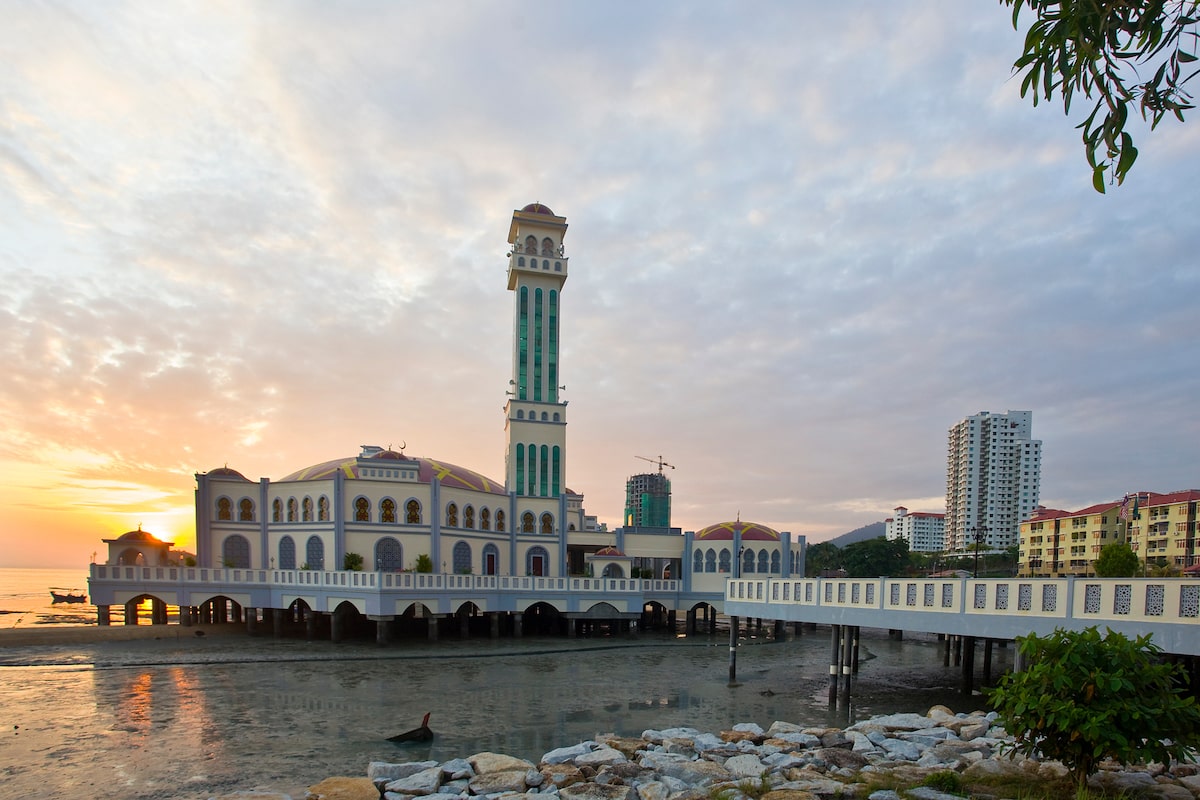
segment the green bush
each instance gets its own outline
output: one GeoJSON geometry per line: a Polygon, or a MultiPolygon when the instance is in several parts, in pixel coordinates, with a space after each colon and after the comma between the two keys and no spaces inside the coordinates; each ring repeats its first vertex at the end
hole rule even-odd
{"type": "Polygon", "coordinates": [[[943,770],[929,775],[922,781],[922,785],[928,787],[947,793],[961,793],[963,790],[963,782],[961,777],[958,773],[951,770],[943,770]]]}
{"type": "Polygon", "coordinates": [[[348,552],[344,554],[343,565],[343,569],[347,571],[362,571],[364,564],[364,560],[362,555],[354,552],[348,552]]]}
{"type": "Polygon", "coordinates": [[[1043,638],[1033,634],[1017,639],[1018,649],[1028,665],[1022,672],[1006,674],[987,696],[1004,726],[1014,738],[1013,750],[1027,755],[1059,760],[1067,767],[1077,786],[1083,786],[1102,760],[1110,758],[1126,765],[1151,761],[1187,760],[1200,743],[1200,708],[1193,697],[1183,696],[1183,669],[1164,661],[1149,634],[1132,639],[1110,630],[1102,637],[1095,627],[1076,632],[1059,629],[1043,638]]]}
{"type": "Polygon", "coordinates": [[[414,571],[418,573],[433,573],[433,563],[430,554],[418,554],[416,561],[414,571]]]}

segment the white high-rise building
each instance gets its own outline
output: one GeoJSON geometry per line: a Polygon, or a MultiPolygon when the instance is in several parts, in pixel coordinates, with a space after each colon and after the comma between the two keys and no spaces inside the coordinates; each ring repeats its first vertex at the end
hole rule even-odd
{"type": "Polygon", "coordinates": [[[905,539],[911,552],[940,552],[945,549],[944,538],[944,515],[939,513],[919,512],[909,512],[907,508],[901,506],[894,509],[895,515],[885,520],[885,535],[888,540],[905,539]]]}
{"type": "Polygon", "coordinates": [[[959,551],[966,550],[978,541],[990,549],[1003,549],[1019,543],[1019,523],[1029,518],[1038,505],[1040,489],[1041,441],[1031,439],[1032,411],[1009,411],[1003,414],[984,412],[963,419],[949,430],[948,445],[945,529],[946,549],[959,551]]]}

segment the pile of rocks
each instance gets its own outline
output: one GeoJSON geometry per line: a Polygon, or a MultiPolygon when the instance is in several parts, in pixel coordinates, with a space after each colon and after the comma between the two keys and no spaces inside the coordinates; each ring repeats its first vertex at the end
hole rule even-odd
{"type": "MultiPolygon", "coordinates": [[[[510,756],[487,752],[443,762],[370,763],[367,778],[329,780],[310,788],[307,800],[463,800],[467,798],[534,800],[520,795],[535,795],[541,800],[618,800],[812,800],[834,798],[961,800],[958,796],[920,785],[929,774],[951,770],[961,774],[964,782],[992,777],[1029,776],[1044,780],[1065,776],[1063,765],[1010,756],[1001,746],[1011,740],[989,713],[956,714],[939,705],[927,713],[878,716],[843,729],[805,727],[777,721],[766,731],[756,724],[740,724],[718,735],[687,728],[645,731],[639,739],[608,736],[547,752],[538,764],[510,756]],[[878,789],[882,785],[911,788],[878,789]]],[[[1187,763],[1168,770],[1160,765],[1138,770],[1105,770],[1092,778],[1096,788],[1168,800],[1194,800],[1200,796],[1200,776],[1196,767],[1187,763]]]]}

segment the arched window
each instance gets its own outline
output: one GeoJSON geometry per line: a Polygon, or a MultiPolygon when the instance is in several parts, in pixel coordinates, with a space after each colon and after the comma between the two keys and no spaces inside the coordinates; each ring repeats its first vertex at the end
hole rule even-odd
{"type": "Polygon", "coordinates": [[[705,572],[713,573],[717,572],[716,557],[715,551],[710,547],[705,554],[705,572]]]}
{"type": "Polygon", "coordinates": [[[313,535],[307,540],[306,547],[306,564],[308,569],[321,571],[325,569],[324,549],[324,544],[320,537],[313,535]]]}
{"type": "Polygon", "coordinates": [[[457,504],[453,502],[447,505],[446,524],[450,527],[458,527],[458,508],[457,504]]]}
{"type": "Polygon", "coordinates": [[[521,257],[518,257],[518,266],[524,267],[526,263],[525,259],[522,255],[521,257]]]}
{"type": "Polygon", "coordinates": [[[548,412],[542,411],[540,417],[541,421],[548,421],[548,412]]]}
{"type": "Polygon", "coordinates": [[[403,569],[402,547],[399,541],[392,537],[383,537],[376,542],[374,559],[376,571],[389,572],[397,572],[403,569]]]}
{"type": "Polygon", "coordinates": [[[295,497],[289,497],[287,501],[287,522],[293,522],[297,521],[297,502],[295,497]]]}
{"type": "Polygon", "coordinates": [[[623,568],[617,564],[610,563],[605,566],[601,577],[609,579],[620,579],[625,577],[623,568]]]}
{"type": "Polygon", "coordinates": [[[367,522],[370,518],[370,504],[367,498],[360,496],[354,500],[355,516],[355,521],[362,522],[367,522]]]}
{"type": "Polygon", "coordinates": [[[774,574],[781,574],[781,557],[780,552],[777,550],[771,553],[770,562],[771,560],[770,572],[774,574]]]}
{"type": "Polygon", "coordinates": [[[279,569],[292,570],[296,569],[296,548],[295,543],[291,536],[283,536],[279,542],[279,569]]]}
{"type": "Polygon", "coordinates": [[[239,503],[239,521],[254,521],[254,502],[248,498],[242,498],[239,503]]]}
{"type": "Polygon", "coordinates": [[[232,504],[230,499],[226,497],[220,497],[217,502],[217,520],[232,520],[232,504]]]}
{"type": "Polygon", "coordinates": [[[250,548],[249,541],[243,536],[235,534],[226,538],[223,543],[222,552],[223,562],[225,566],[237,568],[250,568],[250,548]]]}
{"type": "Polygon", "coordinates": [[[554,521],[552,515],[549,513],[542,513],[540,531],[543,534],[554,534],[554,521]]]}
{"type": "Polygon", "coordinates": [[[519,409],[517,412],[517,419],[524,419],[524,411],[519,409]]]}
{"type": "Polygon", "coordinates": [[[303,521],[308,522],[312,521],[313,517],[313,503],[312,498],[305,496],[302,501],[302,517],[303,521]]]}
{"type": "Polygon", "coordinates": [[[473,506],[469,505],[464,507],[464,527],[472,530],[475,526],[475,512],[473,506]]]}
{"type": "Polygon", "coordinates": [[[278,498],[274,498],[272,505],[272,518],[273,522],[282,522],[282,501],[278,498]]]}
{"type": "Polygon", "coordinates": [[[559,422],[560,420],[560,413],[558,412],[554,412],[553,417],[553,421],[555,422],[559,422]]]}
{"type": "Polygon", "coordinates": [[[730,573],[731,557],[730,551],[723,549],[719,555],[719,564],[718,571],[722,573],[730,573]]]}
{"type": "Polygon", "coordinates": [[[792,575],[798,575],[800,571],[799,566],[800,561],[798,553],[792,550],[789,561],[790,563],[789,573],[792,575]]]}
{"type": "Polygon", "coordinates": [[[526,511],[522,517],[522,526],[521,531],[524,533],[534,533],[535,529],[535,519],[533,513],[526,511]]]}
{"type": "Polygon", "coordinates": [[[407,501],[406,508],[406,523],[411,524],[421,524],[421,510],[419,502],[414,499],[407,501]]]}
{"type": "Polygon", "coordinates": [[[553,242],[548,236],[542,240],[541,255],[553,255],[553,242]]]}
{"type": "Polygon", "coordinates": [[[700,550],[696,550],[694,554],[693,573],[699,574],[703,572],[703,554],[700,550]]]}
{"type": "Polygon", "coordinates": [[[453,552],[453,559],[452,564],[454,573],[459,574],[469,574],[471,571],[471,550],[469,544],[463,541],[459,541],[454,545],[453,552]]]}
{"type": "Polygon", "coordinates": [[[385,498],[380,502],[381,514],[381,522],[386,523],[396,523],[397,519],[396,514],[396,506],[395,501],[389,498],[385,498]]]}
{"type": "Polygon", "coordinates": [[[758,558],[757,571],[760,573],[767,573],[768,571],[769,560],[770,556],[765,547],[763,550],[759,551],[758,558]]]}
{"type": "Polygon", "coordinates": [[[482,573],[485,575],[494,575],[498,574],[499,551],[495,544],[488,543],[483,550],[483,569],[482,573]]]}
{"type": "Polygon", "coordinates": [[[549,566],[549,555],[545,548],[537,546],[527,550],[526,561],[526,571],[528,575],[535,576],[543,576],[548,574],[549,566]]]}
{"type": "Polygon", "coordinates": [[[530,235],[525,238],[525,248],[526,252],[536,255],[537,253],[537,241],[535,236],[530,235]]]}
{"type": "Polygon", "coordinates": [[[747,547],[742,554],[742,575],[755,573],[755,551],[747,547]]]}
{"type": "Polygon", "coordinates": [[[506,517],[504,511],[497,509],[495,516],[496,525],[494,529],[498,532],[505,532],[506,517]]]}
{"type": "Polygon", "coordinates": [[[318,521],[329,521],[329,501],[327,496],[321,496],[318,501],[318,521]]]}
{"type": "Polygon", "coordinates": [[[490,511],[487,507],[480,509],[480,530],[490,530],[490,511]]]}

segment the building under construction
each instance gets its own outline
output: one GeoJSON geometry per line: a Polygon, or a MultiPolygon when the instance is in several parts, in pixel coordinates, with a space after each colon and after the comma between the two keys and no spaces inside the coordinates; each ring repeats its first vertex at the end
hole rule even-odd
{"type": "Polygon", "coordinates": [[[671,528],[671,482],[660,472],[634,475],[627,480],[624,523],[627,528],[671,528]]]}

